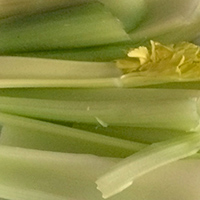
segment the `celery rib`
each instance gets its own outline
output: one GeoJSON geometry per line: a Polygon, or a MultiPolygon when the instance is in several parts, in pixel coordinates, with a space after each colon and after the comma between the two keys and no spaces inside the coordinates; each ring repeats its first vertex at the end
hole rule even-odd
{"type": "MultiPolygon", "coordinates": [[[[96,190],[94,180],[103,173],[104,173],[120,161],[121,159],[108,158],[104,157],[99,157],[92,155],[88,155],[61,153],[34,150],[12,147],[4,146],[0,146],[0,197],[3,198],[13,200],[36,200],[40,199],[47,200],[70,200],[74,199],[79,200],[103,200],[100,192],[96,190]]],[[[175,199],[194,200],[198,199],[199,195],[199,160],[189,159],[191,160],[182,160],[154,171],[146,176],[142,179],[138,179],[134,182],[132,187],[112,198],[114,200],[129,199],[136,200],[144,198],[150,200],[168,199],[170,192],[170,197],[175,199]],[[191,178],[191,171],[193,175],[191,178]]]]}
{"type": "Polygon", "coordinates": [[[77,123],[73,123],[73,127],[79,129],[88,131],[113,137],[119,138],[131,141],[139,142],[147,144],[150,144],[163,141],[172,138],[185,135],[190,133],[185,131],[181,131],[165,129],[161,128],[160,129],[156,128],[133,127],[121,126],[112,126],[104,127],[100,125],[99,126],[90,124],[77,123]]]}
{"type": "Polygon", "coordinates": [[[103,4],[109,8],[113,15],[114,15],[122,22],[124,29],[128,32],[132,30],[137,27],[142,20],[145,16],[146,12],[146,2],[143,0],[125,0],[121,1],[109,0],[100,0],[103,4]]]}
{"type": "Polygon", "coordinates": [[[113,16],[105,7],[105,6],[98,2],[91,3],[83,4],[82,5],[50,12],[25,17],[21,19],[14,19],[16,20],[9,19],[0,21],[1,30],[0,35],[0,54],[12,52],[20,52],[50,50],[65,49],[99,45],[120,42],[130,41],[129,37],[123,29],[121,24],[116,17],[113,16]]]}
{"type": "MultiPolygon", "coordinates": [[[[1,81],[5,80],[10,79],[10,82],[14,82],[22,79],[36,79],[36,81],[42,79],[46,80],[57,79],[61,80],[68,79],[89,79],[114,77],[118,77],[122,74],[120,70],[116,68],[115,64],[112,62],[91,62],[69,61],[58,60],[46,59],[24,58],[20,57],[4,56],[0,56],[0,61],[1,81]]],[[[15,85],[15,83],[12,84],[15,85]]]]}
{"type": "Polygon", "coordinates": [[[141,143],[133,142],[125,140],[101,135],[86,131],[84,131],[69,127],[27,118],[0,113],[0,124],[3,125],[2,132],[2,136],[0,142],[1,144],[15,146],[45,150],[52,151],[64,152],[79,153],[88,153],[101,156],[120,157],[125,157],[147,146],[141,143]]]}
{"type": "Polygon", "coordinates": [[[138,87],[144,87],[153,86],[158,88],[171,83],[176,88],[179,86],[189,88],[188,84],[192,84],[195,89],[199,89],[200,73],[199,69],[200,57],[200,47],[194,44],[186,42],[182,42],[177,44],[165,45],[158,42],[150,41],[152,47],[148,48],[143,46],[133,49],[128,52],[127,58],[122,59],[112,63],[83,62],[67,61],[59,61],[44,59],[39,59],[8,57],[0,57],[0,59],[3,63],[2,74],[2,80],[0,83],[0,88],[15,87],[55,87],[78,88],[97,88],[138,87]],[[39,70],[36,70],[36,66],[39,62],[41,66],[39,70]],[[27,62],[30,66],[25,68],[25,63],[27,62]],[[111,75],[109,70],[113,70],[113,77],[111,75]],[[177,83],[176,87],[173,83],[177,83]],[[55,70],[60,71],[55,73],[55,70]],[[196,83],[197,87],[193,84],[196,83]],[[20,73],[17,76],[16,73],[20,73]]]}
{"type": "Polygon", "coordinates": [[[93,0],[56,0],[58,1],[50,0],[42,0],[44,1],[37,0],[33,1],[19,0],[12,0],[8,1],[4,0],[1,0],[0,3],[0,18],[5,18],[13,16],[19,16],[28,15],[54,10],[71,6],[79,5],[83,3],[90,2],[93,0]]]}
{"type": "Polygon", "coordinates": [[[90,97],[88,89],[88,95],[78,96],[80,94],[77,90],[77,96],[67,98],[63,100],[42,99],[9,97],[3,96],[0,97],[0,111],[6,113],[47,120],[65,122],[70,122],[87,123],[99,125],[99,120],[110,126],[126,126],[160,128],[188,131],[196,129],[199,125],[199,93],[196,91],[186,91],[184,94],[184,90],[177,91],[171,90],[155,90],[148,89],[128,90],[128,89],[118,94],[116,93],[120,90],[107,90],[114,92],[109,94],[109,96],[101,96],[102,92],[105,94],[106,90],[100,91],[92,92],[90,97]],[[112,94],[116,95],[109,100],[109,98],[112,94]]]}
{"type": "Polygon", "coordinates": [[[92,200],[93,198],[101,200],[102,199],[99,193],[95,189],[94,180],[101,171],[105,171],[108,167],[113,165],[117,161],[110,159],[97,157],[93,155],[86,155],[62,153],[41,151],[5,146],[0,146],[0,185],[0,197],[13,200],[24,200],[28,199],[35,200],[41,199],[48,200],[66,200],[77,199],[92,200]]]}
{"type": "Polygon", "coordinates": [[[138,28],[138,29],[134,30],[130,33],[130,37],[131,37],[133,41],[139,41],[144,43],[150,40],[155,40],[160,42],[169,43],[176,43],[182,41],[190,41],[196,37],[199,33],[199,29],[198,29],[200,22],[199,18],[199,14],[200,4],[198,0],[177,0],[175,1],[171,0],[165,1],[151,0],[146,1],[147,5],[147,12],[146,17],[138,28]]]}
{"type": "Polygon", "coordinates": [[[156,144],[156,143],[127,158],[120,162],[106,173],[96,180],[97,187],[102,193],[104,198],[110,197],[122,191],[131,185],[132,185],[133,181],[139,177],[147,173],[160,167],[178,160],[196,154],[200,148],[200,133],[193,133],[193,134],[185,136],[180,137],[162,142],[156,144]]]}
{"type": "Polygon", "coordinates": [[[7,55],[17,56],[24,57],[46,58],[57,59],[67,60],[86,61],[101,62],[112,61],[118,59],[125,58],[130,48],[135,47],[137,47],[137,44],[133,44],[129,42],[123,42],[122,44],[114,43],[115,44],[100,45],[91,47],[87,47],[68,49],[53,50],[43,51],[23,52],[19,53],[20,52],[10,53],[4,53],[7,55]]]}

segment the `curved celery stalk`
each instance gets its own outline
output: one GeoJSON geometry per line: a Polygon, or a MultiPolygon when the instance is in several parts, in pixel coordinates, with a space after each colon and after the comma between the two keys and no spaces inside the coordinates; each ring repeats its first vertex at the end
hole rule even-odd
{"type": "Polygon", "coordinates": [[[154,144],[127,158],[120,162],[106,173],[96,180],[97,188],[103,193],[103,197],[106,198],[110,197],[122,191],[130,186],[134,181],[134,180],[143,175],[162,166],[178,160],[196,154],[200,148],[200,133],[194,133],[189,135],[180,137],[162,142],[154,144]]]}
{"type": "Polygon", "coordinates": [[[167,98],[165,90],[142,90],[127,90],[128,94],[136,95],[127,99],[123,96],[123,92],[118,94],[120,99],[116,99],[117,95],[110,100],[103,97],[95,101],[95,93],[90,97],[94,96],[94,99],[85,100],[80,97],[75,100],[61,100],[39,99],[26,98],[0,97],[0,111],[12,114],[15,114],[30,117],[46,120],[85,123],[89,123],[105,126],[127,126],[142,127],[163,128],[189,131],[198,128],[199,124],[199,116],[200,104],[198,91],[192,91],[184,94],[184,90],[176,91],[171,90],[171,94],[167,98]]]}
{"type": "Polygon", "coordinates": [[[169,43],[174,43],[182,41],[190,41],[196,37],[199,33],[199,29],[198,29],[200,22],[199,14],[200,4],[199,0],[175,0],[177,1],[171,0],[166,1],[164,0],[146,0],[147,8],[147,12],[145,20],[141,24],[138,29],[134,30],[130,33],[130,37],[131,37],[133,41],[147,42],[152,39],[160,42],[169,43]]]}
{"type": "Polygon", "coordinates": [[[81,47],[92,46],[119,42],[130,41],[129,37],[123,29],[121,24],[118,19],[111,14],[105,7],[105,6],[98,2],[94,2],[92,3],[84,4],[77,6],[50,12],[33,15],[18,19],[19,18],[14,19],[10,18],[9,19],[0,21],[1,30],[0,35],[0,53],[20,52],[33,51],[52,50],[81,47]]]}
{"type": "Polygon", "coordinates": [[[147,146],[144,144],[110,137],[101,135],[86,131],[82,131],[77,129],[51,123],[21,117],[9,115],[1,113],[0,116],[0,124],[3,125],[0,142],[0,144],[5,145],[17,146],[20,147],[37,149],[51,151],[65,152],[74,153],[81,153],[92,154],[101,156],[118,157],[126,157],[137,151],[147,146]]]}
{"type": "Polygon", "coordinates": [[[146,12],[146,1],[142,0],[125,0],[121,1],[109,0],[100,0],[103,4],[109,8],[113,15],[115,15],[121,21],[123,25],[125,30],[128,31],[132,30],[136,27],[138,26],[141,21],[145,16],[146,12]]]}

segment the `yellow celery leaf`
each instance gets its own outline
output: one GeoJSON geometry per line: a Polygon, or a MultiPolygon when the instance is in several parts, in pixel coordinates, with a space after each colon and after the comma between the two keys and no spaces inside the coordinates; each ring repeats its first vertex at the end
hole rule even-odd
{"type": "Polygon", "coordinates": [[[123,70],[125,76],[142,77],[159,77],[168,78],[174,80],[182,81],[187,80],[185,81],[192,80],[200,80],[200,47],[194,44],[187,42],[183,42],[176,44],[164,45],[158,42],[150,41],[151,46],[148,48],[143,46],[130,50],[128,54],[126,59],[116,61],[117,67],[123,70]]]}

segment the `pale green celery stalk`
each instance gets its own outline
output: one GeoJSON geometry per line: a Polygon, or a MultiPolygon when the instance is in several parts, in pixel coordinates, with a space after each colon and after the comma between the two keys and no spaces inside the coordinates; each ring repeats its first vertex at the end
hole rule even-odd
{"type": "Polygon", "coordinates": [[[35,78],[29,79],[2,79],[0,83],[0,88],[38,88],[45,87],[64,88],[107,88],[118,87],[122,87],[121,83],[119,80],[119,78],[114,77],[111,78],[97,78],[91,79],[93,78],[87,79],[43,79],[33,79],[35,78]]]}
{"type": "Polygon", "coordinates": [[[116,68],[115,64],[111,62],[86,62],[72,61],[54,60],[50,59],[32,58],[13,57],[7,56],[0,56],[0,63],[1,79],[40,79],[48,79],[46,80],[53,79],[84,79],[88,78],[89,79],[109,77],[117,77],[122,74],[120,70],[116,68]]]}
{"type": "Polygon", "coordinates": [[[55,9],[63,8],[76,5],[80,5],[80,4],[93,1],[94,0],[56,0],[58,1],[50,0],[37,0],[33,1],[21,0],[10,0],[8,1],[4,0],[0,0],[0,18],[4,18],[13,16],[17,15],[21,16],[24,15],[28,15],[40,12],[44,12],[52,10],[57,10],[55,9]]]}
{"type": "Polygon", "coordinates": [[[182,41],[190,41],[196,37],[200,33],[198,28],[200,23],[200,2],[197,0],[177,0],[175,1],[171,0],[167,1],[163,0],[147,0],[146,2],[147,8],[147,12],[146,17],[138,28],[130,33],[130,37],[131,37],[133,41],[137,41],[143,42],[151,40],[155,40],[166,43],[174,43],[182,41]]]}
{"type": "Polygon", "coordinates": [[[146,10],[146,4],[145,0],[125,0],[121,1],[111,0],[100,0],[103,4],[109,8],[113,15],[114,15],[121,21],[123,25],[125,30],[128,31],[132,30],[136,27],[138,26],[141,21],[145,16],[146,10]]]}
{"type": "Polygon", "coordinates": [[[14,52],[38,51],[51,50],[91,46],[114,43],[117,42],[131,41],[118,19],[111,14],[105,7],[105,6],[98,2],[83,4],[79,6],[72,7],[55,11],[33,15],[22,18],[18,18],[14,19],[10,18],[5,20],[0,21],[1,30],[0,35],[0,54],[14,52]]]}
{"type": "Polygon", "coordinates": [[[200,105],[199,92],[197,91],[171,90],[167,91],[163,90],[140,89],[136,90],[127,90],[126,95],[123,96],[123,91],[109,100],[107,96],[103,97],[99,95],[95,96],[95,93],[91,94],[91,100],[80,96],[76,98],[75,96],[66,100],[36,99],[32,98],[0,97],[0,111],[12,114],[53,121],[66,122],[88,123],[93,124],[100,125],[105,127],[110,126],[125,126],[161,128],[181,130],[188,131],[197,129],[199,125],[199,113],[200,105]],[[127,94],[131,95],[129,98],[125,98],[127,94]],[[96,100],[97,96],[99,100],[96,100]]]}
{"type": "Polygon", "coordinates": [[[114,138],[76,129],[65,126],[59,125],[52,123],[16,116],[0,113],[0,123],[3,127],[0,142],[1,144],[28,148],[39,149],[43,150],[64,152],[75,153],[81,153],[92,154],[101,156],[116,157],[125,157],[145,147],[147,145],[141,143],[133,142],[121,139],[114,138]]]}
{"type": "MultiPolygon", "coordinates": [[[[86,155],[62,153],[50,152],[3,146],[0,146],[0,197],[12,200],[39,200],[37,199],[47,200],[103,200],[100,192],[96,189],[95,180],[103,173],[104,173],[121,160],[119,159],[107,158],[90,155],[86,155]]],[[[200,194],[199,189],[200,180],[199,165],[200,161],[195,159],[191,159],[189,160],[182,160],[154,171],[148,174],[141,179],[136,180],[131,187],[119,194],[111,198],[111,200],[131,199],[133,200],[144,199],[153,200],[168,199],[179,200],[180,198],[186,200],[197,200],[200,194]]]]}
{"type": "Polygon", "coordinates": [[[136,127],[116,126],[111,126],[105,127],[98,125],[87,124],[79,123],[73,123],[73,127],[79,129],[88,131],[113,137],[119,138],[131,141],[139,142],[141,143],[150,144],[163,141],[174,137],[182,136],[187,134],[191,134],[189,132],[173,130],[166,129],[150,128],[136,127]]]}
{"type": "Polygon", "coordinates": [[[139,152],[123,160],[116,165],[103,175],[98,178],[96,182],[98,188],[102,193],[104,198],[110,197],[124,190],[130,186],[137,178],[149,172],[165,165],[176,161],[183,158],[196,154],[200,148],[200,133],[192,133],[189,135],[180,137],[169,140],[151,145],[147,147],[139,152]]]}

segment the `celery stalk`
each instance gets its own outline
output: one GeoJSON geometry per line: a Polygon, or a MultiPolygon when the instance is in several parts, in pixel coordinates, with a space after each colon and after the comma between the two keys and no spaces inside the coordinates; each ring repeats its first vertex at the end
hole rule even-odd
{"type": "Polygon", "coordinates": [[[79,5],[83,3],[93,1],[91,0],[56,0],[58,1],[50,0],[42,0],[44,1],[37,0],[33,1],[19,0],[10,0],[8,1],[4,0],[0,0],[0,18],[4,18],[13,16],[18,15],[28,15],[36,13],[39,13],[47,11],[54,10],[65,7],[73,6],[78,4],[79,5]]]}
{"type": "Polygon", "coordinates": [[[34,200],[38,199],[49,200],[54,200],[89,199],[102,199],[100,194],[95,189],[94,181],[98,174],[104,171],[115,162],[106,158],[101,158],[91,155],[72,154],[51,152],[31,150],[20,148],[0,146],[0,197],[7,198],[11,200],[28,200],[26,199],[34,200]]]}
{"type": "Polygon", "coordinates": [[[76,100],[72,99],[64,100],[38,99],[28,98],[6,97],[0,96],[0,111],[8,113],[46,120],[65,122],[89,123],[104,126],[104,127],[113,125],[118,126],[124,126],[145,127],[173,129],[187,131],[196,129],[199,125],[199,116],[200,104],[198,91],[187,91],[184,94],[184,90],[177,91],[169,90],[167,94],[165,90],[138,89],[136,90],[127,90],[126,95],[133,95],[126,99],[122,92],[115,96],[110,100],[100,96],[101,92],[95,96],[95,93],[90,96],[94,98],[83,100],[80,95],[76,100]],[[171,96],[167,96],[168,93],[171,96]]]}
{"type": "MultiPolygon", "coordinates": [[[[36,200],[40,199],[47,200],[103,200],[100,193],[96,190],[94,181],[99,176],[120,161],[120,159],[107,158],[90,155],[86,155],[62,153],[50,152],[3,146],[0,146],[0,197],[12,200],[36,200]]],[[[173,163],[150,173],[151,174],[144,175],[142,179],[137,179],[129,189],[111,198],[113,200],[130,199],[134,200],[143,199],[153,200],[168,199],[179,200],[180,198],[186,200],[196,200],[199,196],[199,181],[200,179],[199,166],[200,160],[191,159],[189,160],[184,160],[173,163]]]]}
{"type": "MultiPolygon", "coordinates": [[[[119,70],[118,76],[113,77],[107,76],[82,76],[89,73],[84,72],[86,64],[96,67],[99,65],[103,67],[103,63],[99,64],[95,62],[91,63],[87,62],[87,63],[65,61],[67,69],[68,66],[68,71],[76,75],[72,76],[65,76],[67,79],[57,77],[53,78],[50,75],[48,80],[39,75],[34,77],[25,77],[12,79],[9,77],[4,76],[5,71],[2,72],[2,79],[0,83],[0,88],[17,87],[55,87],[78,88],[91,88],[134,87],[146,87],[151,86],[161,87],[166,84],[170,87],[169,83],[172,83],[171,88],[181,88],[191,88],[187,84],[197,83],[193,85],[193,89],[199,89],[200,73],[199,67],[200,59],[200,47],[194,44],[186,42],[175,44],[164,45],[158,42],[150,41],[151,47],[140,46],[139,48],[131,49],[128,53],[127,58],[121,59],[116,61],[116,65],[123,74],[121,74],[119,70]],[[69,68],[74,65],[78,65],[77,68],[71,70],[69,68]],[[76,74],[76,69],[81,72],[76,74]]],[[[37,63],[41,61],[41,59],[37,59],[33,60],[25,58],[18,59],[14,58],[12,59],[17,62],[16,70],[23,68],[21,65],[27,61],[37,63]]],[[[33,63],[29,68],[25,69],[33,75],[33,71],[36,71],[33,63]]],[[[8,64],[12,65],[5,56],[0,58],[5,63],[3,66],[8,64]]],[[[101,69],[103,73],[107,73],[106,66],[101,69]]],[[[14,64],[13,66],[8,66],[13,70],[15,70],[14,64]]],[[[57,61],[51,61],[53,66],[57,61]]],[[[113,66],[113,71],[118,70],[114,68],[114,63],[113,66]]],[[[43,67],[44,61],[43,59],[42,67],[43,67]]],[[[108,63],[104,65],[110,65],[108,63]]],[[[50,73],[52,73],[50,69],[50,73]]]]}
{"type": "Polygon", "coordinates": [[[0,144],[5,145],[17,146],[21,147],[52,151],[64,152],[75,153],[81,153],[92,154],[101,156],[118,157],[125,157],[147,146],[140,143],[110,137],[101,135],[86,131],[82,131],[77,129],[51,123],[15,116],[0,113],[0,124],[3,125],[1,138],[0,140],[0,144]]]}
{"type": "Polygon", "coordinates": [[[191,134],[189,132],[165,129],[151,128],[137,127],[117,126],[110,126],[106,127],[89,124],[78,123],[74,123],[73,126],[75,128],[92,132],[109,136],[137,142],[148,144],[150,144],[163,141],[174,137],[182,136],[187,134],[191,134]]]}
{"type": "Polygon", "coordinates": [[[129,88],[114,88],[94,89],[90,88],[86,89],[76,88],[78,89],[68,88],[12,88],[4,88],[0,90],[0,96],[3,97],[27,98],[36,99],[59,100],[60,101],[81,101],[85,102],[90,101],[106,101],[110,102],[123,101],[121,102],[130,101],[140,101],[137,99],[142,99],[145,101],[154,101],[157,99],[161,101],[170,100],[191,99],[199,97],[199,91],[195,90],[191,90],[179,89],[175,90],[171,89],[155,89],[147,88],[149,89],[129,88]]]}
{"type": "Polygon", "coordinates": [[[13,80],[18,79],[45,79],[49,80],[54,79],[83,79],[111,77],[117,77],[122,75],[121,70],[117,69],[114,63],[110,62],[88,62],[68,61],[56,60],[46,59],[24,58],[18,57],[0,56],[0,63],[1,79],[9,79],[13,80]]]}
{"type": "Polygon", "coordinates": [[[150,40],[155,40],[160,42],[169,43],[176,43],[182,41],[190,41],[196,37],[200,33],[198,28],[200,23],[199,16],[200,2],[197,0],[175,0],[177,1],[171,0],[166,1],[160,0],[146,0],[147,8],[147,12],[145,20],[141,24],[138,29],[134,30],[130,33],[130,37],[131,37],[133,41],[147,42],[150,40]]]}
{"type": "Polygon", "coordinates": [[[5,20],[0,21],[1,30],[0,35],[0,53],[18,52],[50,50],[72,48],[77,47],[96,46],[94,45],[108,44],[118,42],[130,41],[129,37],[123,29],[121,24],[116,17],[113,16],[105,7],[105,6],[98,2],[83,4],[79,6],[68,8],[50,12],[33,15],[18,19],[14,19],[10,18],[5,20]]]}
{"type": "Polygon", "coordinates": [[[109,0],[100,0],[103,4],[109,8],[113,15],[114,15],[121,21],[123,25],[125,30],[128,32],[138,26],[141,21],[145,16],[146,10],[146,2],[143,0],[125,0],[121,1],[109,0]]]}
{"type": "Polygon", "coordinates": [[[91,47],[67,49],[56,50],[44,51],[24,52],[20,53],[16,52],[17,53],[8,53],[5,55],[11,55],[25,57],[35,57],[57,59],[69,60],[86,61],[97,61],[99,62],[112,61],[116,59],[125,58],[130,48],[135,47],[133,46],[137,47],[137,44],[127,43],[128,42],[120,44],[116,43],[112,44],[95,46],[91,47]]]}
{"type": "Polygon", "coordinates": [[[154,144],[127,158],[120,162],[106,173],[96,180],[97,188],[103,193],[103,197],[106,198],[110,197],[120,192],[129,187],[133,183],[135,179],[162,166],[178,160],[196,154],[200,148],[200,133],[194,133],[189,135],[180,137],[155,144],[154,144]]]}
{"type": "MultiPolygon", "coordinates": [[[[148,48],[144,46],[139,47],[131,50],[128,54],[128,58],[120,60],[117,63],[118,67],[124,71],[124,76],[121,77],[124,86],[134,87],[139,86],[155,85],[159,84],[170,83],[180,83],[181,87],[182,83],[200,81],[200,72],[199,68],[200,58],[200,47],[191,43],[185,42],[181,42],[177,44],[163,45],[158,42],[151,41],[151,47],[148,48]]],[[[199,87],[196,88],[199,89],[199,87]]]]}

